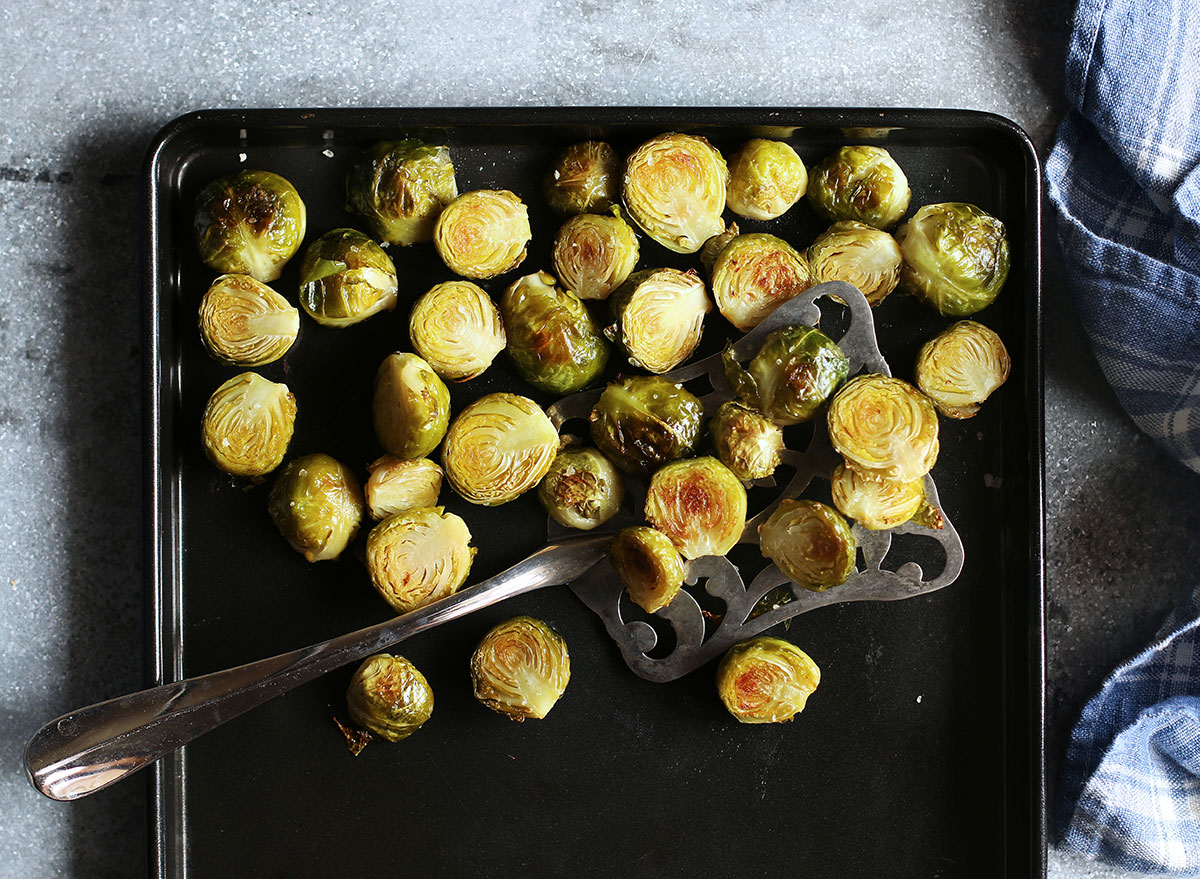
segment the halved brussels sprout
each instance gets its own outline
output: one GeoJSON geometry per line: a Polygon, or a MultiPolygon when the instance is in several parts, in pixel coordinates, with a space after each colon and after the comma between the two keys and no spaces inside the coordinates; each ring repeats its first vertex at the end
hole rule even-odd
{"type": "Polygon", "coordinates": [[[263,283],[278,279],[284,265],[299,249],[306,232],[306,208],[297,191],[285,178],[268,171],[244,170],[235,174],[219,178],[206,185],[197,196],[194,227],[199,254],[205,264],[221,273],[247,274],[263,283]]]}
{"type": "Polygon", "coordinates": [[[624,204],[635,223],[651,238],[671,250],[680,253],[694,253],[710,238],[723,230],[722,213],[725,207],[728,172],[724,158],[705,138],[677,133],[667,133],[655,137],[640,146],[627,160],[622,188],[624,204]]]}
{"type": "Polygon", "coordinates": [[[658,376],[632,376],[608,385],[590,414],[590,432],[594,443],[621,469],[636,475],[647,475],[659,465],[692,454],[701,435],[703,407],[698,398],[678,384],[658,376]]]}
{"type": "Polygon", "coordinates": [[[726,348],[724,355],[725,376],[741,400],[782,427],[811,420],[823,404],[845,379],[849,370],[849,360],[835,342],[818,329],[800,324],[772,330],[746,368],[735,359],[731,348],[726,348]]]}
{"type": "Polygon", "coordinates": [[[387,455],[374,461],[369,468],[369,476],[364,486],[364,495],[370,515],[374,520],[381,520],[399,512],[436,506],[440,492],[443,476],[441,468],[434,462],[427,458],[402,459],[387,455]]]}
{"type": "Polygon", "coordinates": [[[709,423],[718,459],[744,482],[771,476],[780,462],[780,453],[784,447],[783,433],[780,427],[754,410],[734,401],[726,401],[718,410],[709,423]]]}
{"type": "Polygon", "coordinates": [[[398,288],[396,271],[391,259],[372,239],[354,229],[340,228],[326,233],[307,247],[300,269],[300,302],[307,313],[323,326],[344,327],[358,323],[377,313],[395,308],[398,288]]]}
{"type": "Polygon", "coordinates": [[[455,491],[471,503],[489,506],[507,503],[539,483],[552,465],[559,447],[559,436],[551,420],[532,399],[511,393],[492,393],[479,398],[463,409],[451,424],[443,447],[442,460],[446,476],[455,491]]]}
{"type": "Polygon", "coordinates": [[[903,380],[878,374],[865,374],[854,377],[834,395],[827,412],[828,433],[833,446],[846,460],[848,466],[866,475],[894,481],[907,482],[920,478],[933,468],[939,449],[937,414],[931,400],[917,389],[903,380]]]}
{"type": "Polygon", "coordinates": [[[378,143],[369,149],[362,160],[351,169],[346,180],[347,210],[365,217],[372,232],[383,242],[404,246],[432,240],[435,223],[443,208],[458,196],[454,167],[447,147],[410,139],[378,143]]]}
{"type": "Polygon", "coordinates": [[[723,704],[737,720],[743,723],[769,723],[789,721],[804,709],[808,698],[818,687],[820,680],[820,668],[808,655],[790,642],[773,637],[759,637],[737,645],[730,649],[719,665],[717,675],[717,689],[723,704]]]}
{"type": "Polygon", "coordinates": [[[885,149],[873,146],[845,146],[826,157],[811,169],[807,195],[814,210],[827,221],[855,220],[882,229],[890,228],[902,217],[909,205],[911,194],[906,174],[885,149]]]}
{"type": "Polygon", "coordinates": [[[1009,247],[1003,223],[974,205],[962,203],[924,205],[895,233],[904,261],[900,277],[905,288],[944,315],[963,317],[978,312],[993,302],[1006,281],[1010,266],[1009,247]]]}
{"type": "Polygon", "coordinates": [[[803,162],[792,147],[785,142],[762,139],[753,139],[746,142],[730,160],[728,190],[726,200],[728,208],[739,216],[762,221],[774,219],[782,215],[804,196],[808,183],[808,174],[803,162]]]}
{"type": "Polygon", "coordinates": [[[651,525],[668,536],[683,556],[688,559],[727,554],[740,539],[746,523],[747,503],[746,491],[739,478],[716,458],[700,457],[669,463],[655,472],[651,479],[645,503],[645,517],[651,525]]]}
{"type": "Polygon", "coordinates": [[[608,521],[618,512],[624,497],[623,481],[615,466],[598,450],[591,448],[569,447],[560,450],[538,488],[539,499],[549,515],[556,521],[567,527],[583,530],[590,530],[608,521]]]}
{"type": "Polygon", "coordinates": [[[617,154],[609,143],[597,141],[586,141],[568,146],[559,157],[544,179],[544,191],[547,202],[554,211],[563,216],[590,212],[601,213],[613,206],[619,198],[621,164],[617,154]]]}
{"type": "Polygon", "coordinates": [[[521,277],[507,288],[499,303],[506,333],[508,351],[519,374],[538,389],[559,395],[570,394],[587,386],[600,376],[608,362],[609,345],[595,325],[584,303],[573,293],[558,286],[554,277],[544,271],[521,277]]]}
{"type": "Polygon", "coordinates": [[[1003,342],[995,332],[979,323],[970,320],[957,322],[929,341],[922,347],[917,357],[915,375],[917,386],[931,398],[939,412],[947,417],[962,419],[974,416],[984,401],[1007,380],[1011,367],[1011,359],[1003,342]]]}
{"type": "Polygon", "coordinates": [[[563,224],[556,235],[553,246],[552,259],[555,272],[565,286],[582,299],[605,299],[629,277],[639,258],[639,244],[633,229],[620,215],[619,208],[614,206],[612,215],[585,213],[572,217],[563,224]]]}
{"type": "Polygon", "coordinates": [[[286,384],[272,382],[252,372],[244,372],[226,381],[215,390],[208,400],[202,419],[202,441],[206,455],[221,471],[240,476],[261,476],[274,470],[283,460],[292,436],[297,409],[295,398],[286,384]]]}
{"type": "Polygon", "coordinates": [[[268,497],[268,509],[273,522],[290,545],[310,562],[334,559],[338,557],[357,534],[363,511],[362,493],[358,481],[350,469],[327,454],[318,453],[300,457],[288,463],[277,476],[268,497]]]}
{"type": "Polygon", "coordinates": [[[385,357],[375,377],[372,412],[375,431],[381,446],[390,454],[400,458],[420,458],[432,452],[442,440],[449,423],[451,404],[447,387],[427,362],[415,354],[396,352],[385,357]]]}
{"type": "Polygon", "coordinates": [[[524,260],[531,233],[526,205],[512,192],[505,190],[476,190],[461,195],[444,208],[437,221],[434,232],[434,242],[438,253],[447,266],[458,275],[474,279],[489,279],[515,268],[524,260]]]}
{"type": "Polygon", "coordinates": [[[810,287],[812,279],[808,264],[804,257],[782,239],[766,233],[752,233],[735,236],[720,252],[713,263],[711,279],[713,292],[719,311],[738,329],[744,332],[751,330],[779,306],[810,287]]]}
{"type": "Polygon", "coordinates": [[[300,319],[298,310],[272,288],[245,274],[226,274],[217,278],[202,298],[199,310],[199,324],[203,343],[211,354],[220,361],[233,366],[261,366],[278,360],[289,350],[298,335],[300,319]]]}
{"type": "Polygon", "coordinates": [[[611,563],[627,589],[631,600],[648,613],[653,613],[670,604],[683,585],[685,570],[682,558],[669,537],[656,529],[644,526],[626,527],[618,532],[609,545],[608,552],[611,563]]]}
{"type": "Polygon", "coordinates": [[[500,623],[485,635],[471,657],[470,668],[475,696],[485,706],[516,721],[544,718],[562,696],[570,678],[570,660],[565,642],[548,624],[532,617],[521,616],[500,623]]]}
{"type": "Polygon", "coordinates": [[[414,348],[441,377],[456,381],[470,380],[483,373],[506,344],[506,334],[498,308],[483,289],[469,281],[450,281],[438,284],[425,293],[413,307],[409,324],[410,338],[414,348]]]}
{"type": "Polygon", "coordinates": [[[944,524],[940,512],[926,502],[923,477],[905,482],[897,482],[864,475],[840,463],[833,472],[831,480],[831,492],[834,503],[838,510],[868,530],[887,530],[914,519],[920,524],[939,530],[944,524]]]}
{"type": "Polygon", "coordinates": [[[878,306],[899,284],[902,258],[899,246],[892,235],[875,227],[855,221],[841,221],[832,225],[810,245],[807,255],[814,283],[838,280],[849,283],[861,291],[872,306],[878,306]]]}
{"type": "Polygon", "coordinates": [[[407,738],[424,724],[431,716],[434,702],[432,689],[425,678],[413,664],[402,656],[380,653],[370,657],[359,666],[351,680],[346,694],[349,713],[353,722],[387,741],[394,742],[407,738]]]}
{"type": "Polygon", "coordinates": [[[403,614],[455,593],[467,579],[476,550],[470,546],[471,534],[464,520],[440,507],[407,510],[390,516],[373,527],[367,538],[366,561],[372,585],[397,613],[403,614]]]}
{"type": "Polygon", "coordinates": [[[636,272],[611,297],[616,322],[608,334],[621,343],[628,354],[630,363],[657,374],[670,371],[688,358],[699,344],[705,315],[711,311],[712,305],[706,293],[704,282],[694,270],[682,271],[670,267],[636,272]]]}
{"type": "Polygon", "coordinates": [[[774,563],[794,584],[813,591],[822,591],[844,583],[854,571],[857,545],[849,524],[836,509],[817,501],[786,498],[759,528],[761,555],[774,563]]]}

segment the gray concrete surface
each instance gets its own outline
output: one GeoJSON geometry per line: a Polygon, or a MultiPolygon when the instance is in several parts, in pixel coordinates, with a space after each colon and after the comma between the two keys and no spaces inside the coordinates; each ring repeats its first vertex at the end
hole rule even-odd
{"type": "MultiPolygon", "coordinates": [[[[144,787],[131,783],[68,806],[39,798],[20,770],[23,742],[42,722],[72,707],[137,688],[140,680],[138,195],[135,174],[145,145],[159,125],[200,107],[611,104],[883,105],[977,108],[1009,116],[1028,130],[1044,155],[1063,106],[1061,65],[1072,5],[1064,0],[799,3],[756,0],[739,4],[568,1],[513,4],[482,0],[468,12],[451,4],[215,3],[207,4],[86,2],[69,7],[38,0],[0,6],[0,199],[0,449],[0,876],[132,877],[145,875],[144,787]]],[[[1065,295],[1053,237],[1046,236],[1046,368],[1050,755],[1053,774],[1071,721],[1110,668],[1146,642],[1164,614],[1190,590],[1196,574],[1189,550],[1200,525],[1199,481],[1133,429],[1101,377],[1065,295]]],[[[1060,879],[1124,875],[1052,850],[1050,876],[1060,879]]]]}

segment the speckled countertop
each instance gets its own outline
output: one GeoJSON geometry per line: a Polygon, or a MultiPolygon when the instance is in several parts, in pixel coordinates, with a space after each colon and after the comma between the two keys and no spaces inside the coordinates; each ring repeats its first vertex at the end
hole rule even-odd
{"type": "MultiPolygon", "coordinates": [[[[447,4],[403,5],[312,3],[123,4],[88,1],[64,15],[62,5],[38,1],[0,6],[0,264],[6,268],[0,291],[0,774],[0,870],[7,877],[134,877],[146,872],[144,785],[130,783],[68,806],[43,799],[28,786],[21,768],[22,745],[39,724],[70,708],[138,688],[140,680],[140,309],[137,168],[152,133],[175,116],[201,107],[611,104],[928,106],[983,109],[1010,117],[1029,131],[1043,157],[1063,108],[1061,65],[1071,8],[1065,2],[943,0],[880,4],[858,0],[827,7],[758,0],[737,4],[574,1],[512,4],[484,0],[465,13],[447,4]]],[[[1134,430],[1099,373],[1065,295],[1053,236],[1045,244],[1047,569],[1049,653],[1049,750],[1053,777],[1069,723],[1109,669],[1140,646],[1193,584],[1194,562],[1181,550],[1200,529],[1199,480],[1134,430]]],[[[1051,877],[1123,876],[1052,850],[1051,877]]]]}

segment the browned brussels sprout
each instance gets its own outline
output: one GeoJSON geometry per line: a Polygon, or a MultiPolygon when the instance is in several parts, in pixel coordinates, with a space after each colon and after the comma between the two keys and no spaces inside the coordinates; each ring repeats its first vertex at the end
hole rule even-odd
{"type": "Polygon", "coordinates": [[[884,530],[893,528],[912,520],[937,530],[943,527],[944,521],[939,511],[926,502],[923,478],[902,482],[883,480],[862,474],[840,463],[833,472],[831,480],[831,496],[838,510],[868,530],[884,530]]]}
{"type": "Polygon", "coordinates": [[[698,398],[679,385],[659,376],[633,376],[608,385],[590,414],[592,440],[619,468],[635,475],[647,475],[661,464],[692,454],[701,435],[703,407],[698,398]]]}
{"type": "Polygon", "coordinates": [[[352,678],[347,691],[348,711],[353,722],[387,741],[394,742],[407,738],[424,724],[431,716],[434,702],[432,689],[425,678],[413,664],[402,656],[380,653],[370,657],[361,664],[352,678]]]}
{"type": "Polygon", "coordinates": [[[741,479],[746,482],[771,476],[780,462],[780,453],[785,446],[781,428],[758,412],[735,401],[726,401],[711,419],[710,428],[718,458],[741,479]]]}
{"type": "Polygon", "coordinates": [[[808,264],[804,257],[782,239],[766,233],[752,233],[733,237],[715,258],[712,268],[711,282],[718,309],[736,328],[744,332],[754,328],[780,305],[807,289],[812,281],[808,264]]]}
{"type": "Polygon", "coordinates": [[[221,273],[247,274],[262,282],[269,282],[279,277],[283,266],[299,249],[306,231],[306,208],[295,188],[285,178],[268,171],[245,170],[212,181],[197,195],[194,228],[200,257],[208,266],[221,273]]]}
{"type": "Polygon", "coordinates": [[[226,274],[216,279],[202,298],[199,310],[199,324],[203,342],[211,354],[220,361],[233,366],[261,366],[278,360],[288,351],[297,338],[300,322],[299,311],[272,288],[245,274],[226,274]]]}
{"type": "Polygon", "coordinates": [[[556,213],[566,216],[590,212],[599,213],[605,212],[617,202],[620,194],[620,159],[610,144],[597,141],[587,141],[570,145],[564,150],[546,176],[544,183],[544,191],[547,202],[556,213]]]}
{"type": "Polygon", "coordinates": [[[786,498],[759,528],[760,548],[763,556],[773,562],[796,585],[815,591],[822,591],[843,584],[855,570],[857,545],[848,522],[835,509],[818,501],[786,498]]]}
{"type": "Polygon", "coordinates": [[[434,242],[438,253],[449,268],[460,276],[473,279],[489,279],[516,268],[524,259],[531,232],[526,205],[512,192],[505,190],[476,190],[461,195],[444,208],[437,221],[434,232],[434,242]]]}
{"type": "Polygon", "coordinates": [[[830,402],[827,417],[829,437],[834,447],[846,460],[847,465],[865,475],[906,483],[924,476],[934,466],[939,448],[937,414],[931,400],[917,389],[903,380],[877,374],[865,374],[853,378],[842,387],[830,402]]]}
{"type": "Polygon", "coordinates": [[[346,182],[347,210],[365,217],[372,231],[382,242],[404,246],[432,240],[435,223],[443,208],[458,196],[455,171],[447,146],[428,144],[412,138],[398,141],[377,143],[369,149],[363,159],[350,170],[346,182]]]}
{"type": "Polygon", "coordinates": [[[890,228],[902,217],[909,205],[911,194],[906,174],[885,149],[873,146],[845,146],[826,157],[811,169],[807,195],[814,210],[827,221],[855,220],[882,229],[890,228]]]}
{"type": "Polygon", "coordinates": [[[724,360],[726,377],[742,401],[761,412],[779,426],[786,426],[811,420],[823,404],[845,379],[849,370],[849,361],[838,345],[818,329],[801,325],[777,328],[768,334],[759,351],[745,367],[738,363],[729,347],[725,351],[724,360]]]}
{"type": "Polygon", "coordinates": [[[738,543],[745,527],[747,508],[746,492],[739,478],[716,458],[700,457],[676,461],[665,465],[652,476],[645,504],[645,517],[651,525],[668,536],[685,558],[694,559],[710,555],[725,555],[738,543]]]}
{"type": "Polygon", "coordinates": [[[297,409],[295,398],[285,384],[272,382],[252,372],[245,372],[223,383],[209,398],[202,419],[202,439],[206,455],[221,471],[240,476],[261,476],[274,470],[283,460],[292,436],[297,409]]]}
{"type": "Polygon", "coordinates": [[[1000,337],[988,327],[973,321],[959,321],[926,343],[919,352],[916,364],[916,382],[919,388],[931,398],[939,412],[947,417],[962,419],[974,416],[984,401],[1007,380],[1011,367],[1011,359],[1000,337]]]}
{"type": "Polygon", "coordinates": [[[694,270],[682,271],[670,267],[634,273],[613,295],[611,300],[616,322],[608,333],[623,345],[632,364],[657,374],[668,372],[686,360],[699,344],[705,316],[712,308],[703,282],[694,270]]]}
{"type": "Polygon", "coordinates": [[[963,317],[976,313],[992,303],[1004,285],[1010,268],[1010,254],[1004,224],[974,205],[962,203],[924,205],[895,233],[904,259],[900,280],[906,289],[944,315],[963,317]]]}
{"type": "Polygon", "coordinates": [[[356,229],[341,228],[325,233],[307,248],[300,269],[300,303],[307,313],[323,326],[343,327],[358,323],[379,312],[392,309],[396,306],[398,289],[396,271],[391,259],[378,244],[356,229]]]}
{"type": "Polygon", "coordinates": [[[552,257],[555,272],[566,287],[582,299],[604,299],[626,281],[636,265],[640,251],[637,237],[628,223],[621,217],[619,209],[614,205],[612,215],[592,214],[580,214],[567,220],[558,231],[554,243],[552,257]]]}
{"type": "Polygon", "coordinates": [[[640,146],[629,158],[626,164],[622,191],[624,203],[632,219],[649,237],[671,250],[681,253],[695,253],[711,237],[722,232],[724,226],[721,216],[725,206],[728,171],[722,155],[704,138],[680,133],[667,133],[655,137],[640,146]]]}
{"type": "Polygon", "coordinates": [[[273,522],[290,545],[310,562],[336,559],[357,534],[363,511],[362,493],[358,481],[349,469],[328,455],[319,453],[304,456],[291,461],[281,470],[272,487],[268,499],[268,508],[273,522]]]}
{"type": "Polygon", "coordinates": [[[441,468],[428,458],[403,459],[385,455],[371,464],[369,468],[369,477],[364,486],[364,495],[371,518],[381,520],[397,513],[411,510],[436,506],[440,492],[443,476],[441,468]]]}
{"type": "Polygon", "coordinates": [[[525,615],[501,622],[486,634],[471,657],[470,667],[475,696],[485,706],[516,721],[522,721],[528,718],[543,719],[562,696],[570,678],[570,660],[565,641],[545,622],[525,615]]]}
{"type": "Polygon", "coordinates": [[[485,290],[470,281],[450,281],[438,284],[425,293],[413,307],[409,324],[410,338],[415,349],[441,377],[456,381],[466,381],[484,373],[506,344],[506,336],[500,312],[485,290]]]}
{"type": "Polygon", "coordinates": [[[430,454],[441,441],[449,424],[450,412],[450,398],[448,388],[428,363],[416,354],[396,352],[385,358],[376,374],[373,401],[373,419],[376,435],[386,452],[400,458],[418,458],[430,454]]]}
{"type": "Polygon", "coordinates": [[[674,544],[668,536],[656,529],[644,526],[635,526],[621,529],[610,543],[608,550],[610,561],[625,586],[632,601],[650,614],[670,604],[681,588],[685,577],[684,563],[674,544]]]}
{"type": "Polygon", "coordinates": [[[895,289],[899,282],[902,260],[900,249],[895,239],[888,233],[872,226],[854,221],[842,221],[832,225],[811,244],[807,253],[814,283],[836,280],[845,281],[860,290],[872,306],[877,306],[895,289]]]}
{"type": "Polygon", "coordinates": [[[590,530],[608,521],[618,512],[624,497],[623,480],[614,465],[599,451],[592,448],[569,447],[560,450],[539,486],[539,499],[549,515],[556,521],[567,527],[583,530],[590,530]]]}
{"type": "Polygon", "coordinates": [[[718,693],[724,705],[737,720],[743,723],[771,723],[789,721],[804,709],[808,698],[818,687],[820,680],[820,669],[808,655],[786,640],[769,637],[760,637],[734,646],[727,653],[718,667],[717,680],[718,693]]]}
{"type": "Polygon", "coordinates": [[[440,507],[409,510],[395,514],[383,520],[372,529],[367,539],[366,558],[372,585],[397,613],[406,613],[456,592],[467,579],[476,550],[470,546],[471,535],[465,521],[440,507]]]}
{"type": "Polygon", "coordinates": [[[727,205],[732,212],[746,218],[763,221],[774,219],[782,215],[804,196],[808,182],[808,174],[803,162],[792,147],[784,142],[762,139],[753,139],[746,142],[730,160],[727,205]]]}

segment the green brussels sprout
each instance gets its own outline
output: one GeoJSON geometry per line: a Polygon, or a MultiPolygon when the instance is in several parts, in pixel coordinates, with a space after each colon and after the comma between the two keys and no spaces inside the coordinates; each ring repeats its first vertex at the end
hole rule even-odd
{"type": "Polygon", "coordinates": [[[962,203],[924,205],[895,233],[904,260],[900,278],[905,288],[944,315],[962,317],[976,313],[992,303],[1004,285],[1010,268],[1010,254],[1004,224],[974,205],[962,203]]]}
{"type": "Polygon", "coordinates": [[[307,313],[320,324],[332,327],[344,327],[358,323],[382,311],[394,309],[397,301],[397,274],[391,259],[372,239],[354,229],[340,228],[326,233],[307,247],[300,269],[300,303],[307,313]]]}
{"type": "Polygon", "coordinates": [[[826,415],[829,436],[833,446],[846,460],[847,466],[865,475],[893,481],[908,482],[922,477],[933,468],[939,449],[938,430],[939,426],[936,410],[928,397],[903,380],[877,374],[863,374],[852,379],[837,392],[831,401],[826,415]]]}
{"type": "Polygon", "coordinates": [[[277,476],[268,496],[268,509],[273,522],[287,542],[310,562],[334,559],[340,555],[357,534],[363,512],[362,494],[358,481],[350,469],[327,454],[317,453],[300,457],[288,463],[277,476]]]}
{"type": "Polygon", "coordinates": [[[912,520],[938,530],[944,525],[940,512],[926,501],[923,477],[903,483],[879,479],[859,473],[844,464],[839,464],[832,473],[831,492],[834,503],[838,510],[868,530],[888,530],[912,520]]]}
{"type": "Polygon", "coordinates": [[[292,436],[297,409],[295,398],[286,384],[272,382],[252,372],[244,372],[226,381],[215,390],[207,402],[202,419],[201,433],[204,450],[210,461],[223,471],[237,476],[261,476],[274,470],[283,460],[292,436]]]}
{"type": "Polygon", "coordinates": [[[781,238],[765,233],[752,233],[733,237],[714,259],[711,277],[713,294],[720,312],[738,329],[745,332],[755,327],[780,305],[806,290],[813,282],[806,259],[781,238]]]}
{"type": "Polygon", "coordinates": [[[703,407],[698,398],[678,384],[658,376],[634,376],[608,384],[590,415],[590,434],[595,445],[622,470],[635,475],[647,475],[661,464],[692,454],[701,435],[703,407]]]}
{"type": "Polygon", "coordinates": [[[670,267],[636,272],[613,295],[611,300],[616,322],[608,333],[624,346],[630,363],[657,374],[668,372],[689,358],[700,342],[705,315],[713,309],[702,280],[694,270],[682,271],[670,267]]]}
{"type": "Polygon", "coordinates": [[[245,170],[216,179],[202,189],[196,199],[194,230],[200,257],[205,264],[221,273],[247,274],[264,283],[278,279],[284,265],[299,249],[306,232],[306,208],[297,191],[285,178],[268,171],[245,170]]]}
{"type": "Polygon", "coordinates": [[[760,548],[763,556],[773,562],[794,584],[813,591],[823,591],[844,583],[854,571],[857,545],[849,524],[837,510],[818,501],[786,498],[759,527],[760,548]]]}
{"type": "Polygon", "coordinates": [[[458,196],[454,167],[447,146],[428,144],[412,138],[404,140],[378,143],[369,149],[362,160],[351,169],[346,178],[346,210],[364,217],[375,236],[390,244],[405,246],[432,240],[435,223],[443,208],[458,196]]]}
{"type": "Polygon", "coordinates": [[[743,481],[766,478],[772,475],[780,462],[780,453],[784,447],[783,433],[780,427],[756,411],[735,401],[726,401],[718,410],[709,423],[718,459],[743,481]]]}
{"type": "Polygon", "coordinates": [[[442,469],[434,462],[427,458],[400,459],[386,454],[369,465],[369,476],[364,486],[364,496],[371,518],[381,520],[395,514],[411,510],[437,506],[443,478],[442,469]]]}
{"type": "Polygon", "coordinates": [[[403,614],[455,593],[467,579],[476,551],[470,544],[471,534],[464,520],[440,507],[407,510],[391,515],[373,527],[367,538],[366,561],[372,585],[397,613],[403,614]]]}
{"type": "Polygon", "coordinates": [[[836,343],[818,329],[800,324],[772,330],[746,368],[738,363],[731,348],[726,348],[723,357],[726,377],[741,400],[781,427],[812,420],[823,404],[846,378],[849,370],[849,360],[836,343]]]}
{"type": "Polygon", "coordinates": [[[803,162],[793,148],[785,142],[762,139],[753,139],[746,142],[731,159],[729,165],[729,180],[726,201],[729,210],[740,216],[761,221],[775,219],[787,211],[804,196],[808,183],[808,174],[803,162]]]}
{"type": "Polygon", "coordinates": [[[499,623],[485,635],[471,657],[470,670],[475,697],[487,707],[516,721],[522,721],[528,718],[543,719],[562,696],[570,678],[570,657],[564,640],[546,622],[527,616],[521,616],[499,623]]]}
{"type": "Polygon", "coordinates": [[[730,713],[741,723],[772,723],[789,721],[804,709],[808,698],[819,687],[820,669],[808,655],[790,642],[773,637],[760,637],[731,647],[719,665],[717,675],[717,688],[720,699],[730,713]]]}
{"type": "Polygon", "coordinates": [[[396,352],[387,356],[381,364],[375,377],[373,398],[373,420],[375,432],[380,444],[389,454],[403,459],[423,457],[431,453],[441,441],[448,427],[451,408],[449,391],[432,367],[417,354],[396,352]]]}
{"type": "Polygon", "coordinates": [[[872,306],[877,306],[895,289],[899,282],[902,260],[900,249],[895,239],[887,232],[857,221],[842,221],[833,224],[810,245],[807,255],[814,283],[838,280],[849,283],[861,291],[872,306]]]}
{"type": "Polygon", "coordinates": [[[554,240],[552,259],[555,272],[565,286],[582,299],[604,299],[625,282],[637,263],[640,251],[637,237],[632,228],[621,216],[618,208],[614,205],[612,215],[584,213],[570,218],[561,226],[554,240]]]}
{"type": "Polygon", "coordinates": [[[844,146],[823,159],[811,169],[807,195],[814,210],[827,221],[855,220],[881,229],[890,228],[902,217],[909,205],[911,194],[906,174],[884,148],[871,146],[844,146]]]}
{"type": "Polygon", "coordinates": [[[199,310],[199,324],[202,340],[213,357],[226,364],[236,366],[260,366],[276,361],[290,349],[299,332],[299,311],[272,288],[245,274],[226,274],[217,278],[202,298],[199,310]]]}
{"type": "Polygon", "coordinates": [[[532,399],[511,393],[493,393],[478,398],[463,409],[451,424],[443,446],[442,461],[446,476],[454,490],[465,499],[476,504],[491,506],[507,503],[539,483],[552,465],[559,448],[559,436],[551,420],[532,399]]]}
{"type": "Polygon", "coordinates": [[[549,205],[556,213],[565,216],[587,213],[602,213],[610,209],[619,198],[621,162],[617,154],[608,142],[586,141],[570,145],[564,150],[546,176],[544,183],[544,194],[549,205]]]}
{"type": "Polygon", "coordinates": [[[608,554],[612,565],[625,586],[632,601],[648,613],[654,613],[670,604],[683,585],[685,570],[682,558],[669,537],[656,529],[644,526],[626,527],[618,532],[609,545],[608,554]]]}
{"type": "Polygon", "coordinates": [[[651,479],[645,503],[645,516],[650,525],[667,535],[686,559],[694,559],[711,555],[725,556],[740,540],[746,523],[747,499],[746,490],[738,477],[716,458],[706,456],[676,461],[665,465],[655,472],[651,479]]]}
{"type": "Polygon", "coordinates": [[[501,298],[499,306],[506,332],[508,352],[519,374],[538,389],[559,395],[570,394],[587,386],[600,376],[608,362],[609,346],[580,298],[559,286],[553,276],[544,271],[520,278],[509,286],[501,298]]]}
{"type": "Polygon", "coordinates": [[[604,455],[594,448],[567,447],[559,451],[538,488],[539,499],[549,515],[556,521],[567,527],[583,530],[590,530],[608,521],[618,512],[624,497],[624,484],[615,466],[604,455]]]}
{"type": "Polygon", "coordinates": [[[402,656],[380,653],[367,658],[353,675],[346,694],[349,713],[353,722],[387,741],[394,742],[407,738],[424,724],[431,716],[434,702],[432,689],[425,678],[413,664],[402,656]]]}
{"type": "Polygon", "coordinates": [[[917,386],[931,398],[938,411],[947,417],[962,419],[974,416],[984,401],[1007,380],[1011,367],[1011,359],[1003,342],[995,332],[980,323],[966,320],[954,324],[924,344],[917,357],[915,375],[917,386]]]}
{"type": "Polygon", "coordinates": [[[648,236],[670,250],[681,253],[695,253],[711,237],[722,232],[724,226],[721,215],[725,207],[728,172],[723,156],[705,138],[679,133],[666,133],[655,137],[640,146],[627,160],[622,189],[623,201],[632,219],[648,236]]]}
{"type": "Polygon", "coordinates": [[[473,279],[489,279],[516,268],[524,259],[531,232],[526,205],[512,192],[505,190],[477,190],[462,194],[443,209],[437,220],[434,232],[435,248],[447,267],[460,276],[473,279]]]}
{"type": "Polygon", "coordinates": [[[485,291],[472,282],[459,280],[437,284],[423,295],[413,307],[409,324],[410,338],[414,348],[441,377],[454,381],[465,381],[476,377],[486,371],[498,353],[506,347],[506,336],[499,310],[485,291]]]}

